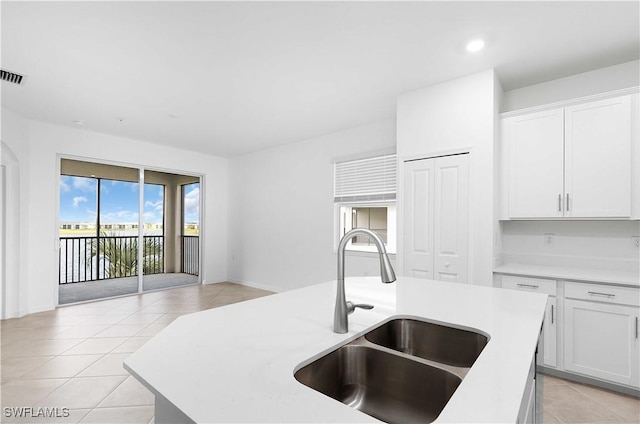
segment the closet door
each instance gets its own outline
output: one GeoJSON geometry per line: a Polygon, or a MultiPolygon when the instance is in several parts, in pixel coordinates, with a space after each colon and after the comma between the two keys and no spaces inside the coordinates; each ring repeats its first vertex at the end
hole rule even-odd
{"type": "Polygon", "coordinates": [[[447,156],[404,162],[403,207],[404,232],[403,255],[403,272],[406,276],[446,281],[467,282],[468,276],[468,154],[447,156]]]}
{"type": "Polygon", "coordinates": [[[445,281],[468,282],[468,198],[469,194],[468,185],[468,154],[441,157],[434,159],[435,172],[434,253],[435,279],[445,281]]]}
{"type": "Polygon", "coordinates": [[[434,195],[434,160],[417,160],[404,163],[404,195],[405,199],[403,205],[404,232],[403,255],[403,272],[406,276],[430,279],[434,279],[433,269],[434,261],[433,249],[434,195]]]}

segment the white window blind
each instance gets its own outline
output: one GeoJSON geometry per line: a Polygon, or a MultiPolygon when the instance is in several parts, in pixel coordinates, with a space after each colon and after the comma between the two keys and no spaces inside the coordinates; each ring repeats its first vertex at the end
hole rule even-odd
{"type": "Polygon", "coordinates": [[[334,166],[334,202],[355,202],[389,200],[396,200],[396,154],[389,154],[370,158],[338,162],[334,166]]]}

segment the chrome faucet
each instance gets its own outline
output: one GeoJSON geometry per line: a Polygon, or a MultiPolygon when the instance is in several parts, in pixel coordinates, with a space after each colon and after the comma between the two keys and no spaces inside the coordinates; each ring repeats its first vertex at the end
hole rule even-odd
{"type": "Polygon", "coordinates": [[[381,278],[383,283],[390,283],[395,281],[396,277],[388,256],[383,242],[379,236],[374,232],[370,230],[361,228],[357,228],[350,231],[344,235],[339,244],[337,253],[338,257],[337,261],[337,289],[336,302],[334,316],[334,333],[348,333],[348,314],[352,313],[356,308],[368,309],[372,309],[373,305],[359,304],[355,304],[346,301],[344,280],[345,260],[345,251],[347,243],[356,235],[361,234],[366,235],[374,241],[380,256],[380,266],[381,278]]]}

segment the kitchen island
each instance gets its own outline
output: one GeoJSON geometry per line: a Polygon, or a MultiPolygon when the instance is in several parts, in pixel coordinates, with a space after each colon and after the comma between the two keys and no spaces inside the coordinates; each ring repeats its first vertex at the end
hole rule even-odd
{"type": "Polygon", "coordinates": [[[294,372],[318,358],[394,317],[407,317],[439,323],[483,333],[489,337],[488,343],[435,422],[515,422],[522,418],[522,410],[531,389],[532,365],[545,310],[547,295],[526,293],[503,289],[401,277],[393,284],[381,284],[378,277],[355,277],[346,279],[347,300],[375,305],[373,310],[357,310],[349,316],[349,331],[345,335],[332,332],[336,285],[333,281],[180,317],[128,358],[124,367],[156,395],[156,422],[378,422],[374,418],[307,387],[294,379],[294,372]]]}

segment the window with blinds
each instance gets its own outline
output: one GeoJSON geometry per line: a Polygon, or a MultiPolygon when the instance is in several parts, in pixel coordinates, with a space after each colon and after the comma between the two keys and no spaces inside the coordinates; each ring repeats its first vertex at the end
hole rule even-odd
{"type": "MultiPolygon", "coordinates": [[[[367,228],[377,233],[384,242],[389,253],[395,253],[396,235],[396,185],[397,163],[395,154],[388,154],[369,158],[336,162],[334,169],[334,201],[336,206],[337,220],[337,243],[349,231],[354,228],[367,228]]],[[[347,250],[370,252],[377,252],[374,244],[366,237],[354,237],[347,245],[347,250]]]]}
{"type": "Polygon", "coordinates": [[[371,158],[337,162],[334,166],[334,202],[359,202],[396,200],[396,173],[397,166],[395,153],[371,158]]]}

